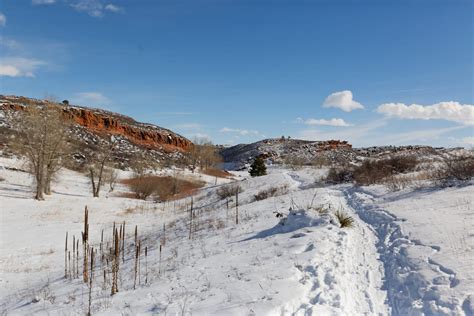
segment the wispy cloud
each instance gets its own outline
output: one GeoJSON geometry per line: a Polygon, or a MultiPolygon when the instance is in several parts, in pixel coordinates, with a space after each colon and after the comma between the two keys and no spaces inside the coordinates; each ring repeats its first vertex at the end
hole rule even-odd
{"type": "Polygon", "coordinates": [[[242,136],[255,135],[257,136],[261,134],[256,130],[249,130],[245,129],[231,128],[225,127],[220,130],[221,133],[231,133],[238,134],[242,136]]]}
{"type": "Polygon", "coordinates": [[[111,104],[113,102],[107,97],[99,92],[81,92],[74,94],[74,95],[71,100],[73,104],[81,105],[98,106],[106,106],[111,104]]]}
{"type": "Polygon", "coordinates": [[[118,6],[113,4],[107,4],[106,6],[105,4],[104,10],[109,11],[115,13],[120,13],[124,12],[124,11],[123,7],[118,6]]]}
{"type": "Polygon", "coordinates": [[[339,118],[333,118],[328,120],[324,119],[317,119],[311,118],[307,119],[297,118],[296,122],[302,123],[306,125],[313,126],[319,125],[324,126],[325,126],[348,127],[353,125],[346,123],[343,119],[339,118]]]}
{"type": "Polygon", "coordinates": [[[35,77],[35,73],[39,67],[46,65],[47,63],[41,60],[28,58],[18,57],[2,57],[0,60],[0,76],[15,77],[35,77]]]}
{"type": "Polygon", "coordinates": [[[100,0],[76,0],[70,4],[76,11],[80,12],[84,12],[93,17],[103,17],[105,11],[116,13],[123,13],[125,8],[109,3],[105,4],[100,0]]]}
{"type": "Polygon", "coordinates": [[[37,5],[48,5],[56,3],[56,0],[32,0],[32,4],[37,5]]]}
{"type": "Polygon", "coordinates": [[[6,17],[1,11],[0,13],[0,26],[4,26],[6,25],[6,21],[7,21],[6,17]]]}
{"type": "Polygon", "coordinates": [[[350,112],[357,109],[363,109],[364,107],[362,104],[354,100],[352,92],[348,90],[343,91],[335,92],[331,94],[325,99],[323,103],[323,107],[327,108],[332,107],[340,109],[346,112],[350,112]]]}
{"type": "Polygon", "coordinates": [[[56,0],[33,0],[30,2],[34,5],[51,5],[60,3],[64,3],[79,12],[83,12],[88,14],[89,16],[99,18],[104,16],[105,12],[115,13],[115,14],[125,12],[124,8],[115,4],[106,2],[103,0],[64,0],[60,1],[56,0]]]}
{"type": "Polygon", "coordinates": [[[416,104],[408,105],[401,103],[388,103],[380,105],[377,109],[377,112],[383,114],[388,117],[394,118],[407,119],[432,120],[434,119],[451,121],[463,124],[474,125],[474,105],[466,104],[461,104],[458,102],[451,101],[449,102],[442,102],[425,106],[416,104]]]}

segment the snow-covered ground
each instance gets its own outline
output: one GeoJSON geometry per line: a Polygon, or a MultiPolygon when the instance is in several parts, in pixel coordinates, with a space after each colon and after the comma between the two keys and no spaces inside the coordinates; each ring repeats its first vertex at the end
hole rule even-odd
{"type": "Polygon", "coordinates": [[[97,262],[92,295],[92,314],[250,315],[472,315],[474,299],[474,277],[473,186],[443,189],[407,190],[394,193],[378,186],[356,188],[348,185],[323,187],[314,182],[324,174],[324,170],[310,169],[292,170],[271,168],[268,176],[249,178],[244,172],[236,173],[236,180],[220,180],[216,183],[213,177],[200,176],[209,184],[193,198],[195,213],[192,238],[189,239],[189,217],[190,198],[164,204],[123,198],[104,192],[104,197],[92,199],[87,178],[72,171],[62,171],[53,195],[40,202],[31,199],[30,178],[26,173],[5,168],[18,166],[18,161],[1,158],[0,164],[0,196],[1,218],[0,273],[0,309],[8,314],[85,314],[88,306],[88,286],[78,279],[64,279],[64,239],[66,231],[77,238],[83,228],[83,211],[88,205],[91,243],[96,248],[103,228],[109,242],[113,223],[126,222],[126,254],[119,273],[119,292],[111,297],[108,277],[104,287],[103,272],[104,264],[97,262]],[[236,211],[234,197],[229,205],[215,193],[224,183],[237,180],[242,189],[239,198],[239,224],[235,223],[236,211]],[[139,286],[133,290],[134,276],[133,229],[137,225],[143,248],[148,247],[148,256],[141,255],[139,286]],[[355,225],[351,228],[340,228],[334,215],[337,210],[354,217],[355,225]],[[256,201],[255,194],[271,188],[278,188],[278,196],[256,201]],[[276,212],[283,214],[283,218],[276,218],[276,212]]]}

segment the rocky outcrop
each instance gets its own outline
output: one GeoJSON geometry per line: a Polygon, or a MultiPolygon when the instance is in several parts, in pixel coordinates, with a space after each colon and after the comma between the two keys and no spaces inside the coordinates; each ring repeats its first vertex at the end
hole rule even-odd
{"type": "Polygon", "coordinates": [[[104,135],[118,135],[128,139],[131,143],[151,149],[160,150],[167,152],[181,151],[182,152],[189,151],[193,145],[191,141],[182,136],[171,131],[151,124],[145,124],[137,122],[129,117],[108,111],[77,106],[71,106],[58,103],[52,103],[47,101],[13,96],[0,96],[0,104],[3,110],[11,110],[16,111],[25,110],[29,105],[51,106],[55,106],[59,108],[63,111],[65,118],[70,120],[82,127],[95,134],[104,135]]]}
{"type": "Polygon", "coordinates": [[[221,154],[227,167],[231,169],[240,169],[244,166],[252,161],[255,157],[259,157],[263,158],[269,162],[276,164],[280,164],[298,160],[301,164],[312,164],[317,160],[323,158],[333,161],[340,156],[346,156],[352,154],[352,145],[345,141],[338,140],[316,141],[311,141],[296,139],[283,138],[266,139],[252,144],[242,144],[222,149],[221,154]]]}

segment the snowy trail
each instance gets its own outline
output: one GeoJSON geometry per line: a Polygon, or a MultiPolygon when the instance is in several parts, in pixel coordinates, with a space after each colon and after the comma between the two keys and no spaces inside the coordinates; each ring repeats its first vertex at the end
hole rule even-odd
{"type": "MultiPolygon", "coordinates": [[[[293,315],[389,315],[389,308],[386,304],[386,291],[382,289],[384,273],[382,264],[378,257],[376,246],[377,239],[374,233],[364,221],[358,219],[355,211],[347,204],[345,195],[338,190],[326,189],[320,189],[321,197],[325,200],[323,204],[329,205],[346,213],[355,218],[357,224],[351,229],[339,229],[333,226],[327,226],[328,233],[311,240],[305,250],[322,247],[321,251],[304,265],[297,266],[300,271],[300,283],[307,284],[307,291],[293,315]]],[[[299,192],[308,194],[313,190],[303,190],[311,186],[296,174],[289,171],[288,175],[292,182],[297,183],[297,188],[304,189],[299,192]]]]}
{"type": "Polygon", "coordinates": [[[350,188],[343,191],[349,204],[355,209],[358,215],[375,233],[378,238],[377,248],[385,270],[384,288],[387,292],[392,315],[473,315],[469,296],[463,298],[451,293],[452,295],[441,295],[456,287],[460,283],[454,271],[436,262],[432,257],[441,250],[439,246],[423,244],[420,240],[414,239],[402,231],[401,224],[405,219],[398,217],[377,205],[375,197],[361,189],[350,188]]]}

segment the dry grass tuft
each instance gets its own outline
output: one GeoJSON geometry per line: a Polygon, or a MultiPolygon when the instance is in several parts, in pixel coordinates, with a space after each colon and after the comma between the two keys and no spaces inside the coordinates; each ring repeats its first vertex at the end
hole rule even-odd
{"type": "Polygon", "coordinates": [[[354,219],[350,216],[341,211],[336,211],[335,215],[339,223],[341,229],[342,228],[350,228],[354,226],[354,219]]]}

